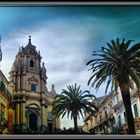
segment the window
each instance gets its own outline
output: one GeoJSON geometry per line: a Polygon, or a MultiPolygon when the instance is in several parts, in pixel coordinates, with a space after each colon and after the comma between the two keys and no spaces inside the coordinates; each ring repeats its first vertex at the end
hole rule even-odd
{"type": "Polygon", "coordinates": [[[36,84],[32,83],[31,86],[31,91],[34,92],[36,91],[36,84]]]}
{"type": "Polygon", "coordinates": [[[5,107],[2,103],[1,105],[1,119],[4,119],[5,117],[5,107]]]}
{"type": "Polygon", "coordinates": [[[48,118],[48,120],[52,120],[52,113],[51,112],[47,112],[48,118]]]}
{"type": "Polygon", "coordinates": [[[117,104],[119,101],[119,94],[117,94],[116,96],[117,104]]]}
{"type": "Polygon", "coordinates": [[[118,123],[120,127],[121,125],[121,115],[118,115],[118,123]]]}
{"type": "Polygon", "coordinates": [[[124,121],[127,122],[126,112],[124,110],[124,121]]]}
{"type": "Polygon", "coordinates": [[[138,117],[138,111],[137,104],[135,104],[133,105],[135,117],[138,117]]]}
{"type": "Polygon", "coordinates": [[[32,59],[30,62],[30,67],[34,67],[34,61],[32,59]]]}
{"type": "Polygon", "coordinates": [[[5,92],[5,86],[3,82],[0,82],[0,90],[5,92]]]}

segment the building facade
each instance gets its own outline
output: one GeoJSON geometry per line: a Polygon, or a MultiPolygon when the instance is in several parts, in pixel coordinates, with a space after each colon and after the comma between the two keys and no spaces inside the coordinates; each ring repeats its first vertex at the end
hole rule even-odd
{"type": "Polygon", "coordinates": [[[47,86],[47,76],[46,69],[44,65],[45,64],[40,62],[42,58],[39,51],[36,50],[36,46],[32,45],[31,41],[31,37],[29,35],[29,40],[27,45],[25,47],[21,47],[18,52],[16,56],[15,60],[9,73],[10,77],[9,78],[9,84],[11,96],[11,100],[9,103],[9,110],[8,114],[9,118],[8,122],[9,128],[8,130],[12,133],[22,133],[26,132],[33,133],[53,133],[55,130],[60,128],[60,120],[55,118],[52,114],[52,103],[55,96],[56,94],[55,87],[53,84],[51,91],[48,91],[47,86]]]}
{"type": "MultiPolygon", "coordinates": [[[[114,93],[112,108],[115,110],[115,129],[116,133],[123,134],[127,134],[128,132],[127,120],[125,111],[121,95],[120,91],[118,90],[120,92],[114,93]]],[[[136,89],[132,90],[131,91],[131,106],[134,119],[136,133],[139,133],[140,131],[140,95],[137,91],[136,89]]]]}
{"type": "MultiPolygon", "coordinates": [[[[128,132],[127,120],[124,107],[122,98],[120,90],[118,88],[118,92],[111,92],[109,95],[98,98],[97,99],[96,101],[98,105],[99,109],[99,113],[95,116],[86,116],[85,121],[85,123],[83,127],[83,130],[86,132],[97,134],[127,134],[128,132]]],[[[140,95],[137,91],[136,88],[132,90],[131,91],[131,103],[132,111],[134,119],[136,133],[139,134],[140,132],[140,95]]]]}
{"type": "Polygon", "coordinates": [[[98,107],[99,111],[98,113],[93,116],[87,116],[85,120],[84,121],[85,123],[83,129],[86,133],[87,132],[94,134],[109,134],[113,132],[113,127],[115,119],[114,116],[114,112],[112,108],[112,94],[108,95],[105,96],[101,97],[100,97],[96,99],[96,106],[98,107]]]}
{"type": "Polygon", "coordinates": [[[0,69],[0,133],[1,133],[7,129],[9,128],[8,121],[8,115],[9,107],[9,103],[11,99],[11,94],[10,96],[9,90],[8,83],[9,85],[8,81],[0,69]]]}

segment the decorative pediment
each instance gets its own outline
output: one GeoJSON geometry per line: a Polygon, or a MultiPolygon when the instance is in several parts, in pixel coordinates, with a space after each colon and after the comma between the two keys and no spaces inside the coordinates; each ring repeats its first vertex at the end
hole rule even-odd
{"type": "Polygon", "coordinates": [[[37,79],[33,76],[30,78],[28,78],[29,83],[30,82],[34,82],[38,83],[39,82],[38,79],[37,79]]]}
{"type": "Polygon", "coordinates": [[[41,109],[37,104],[33,103],[31,105],[30,103],[27,107],[26,105],[26,116],[28,116],[33,113],[34,113],[38,116],[40,116],[41,111],[40,113],[41,109]]]}
{"type": "Polygon", "coordinates": [[[27,109],[25,113],[26,117],[30,116],[33,112],[34,113],[39,117],[41,114],[40,110],[32,109],[27,109]]]}
{"type": "Polygon", "coordinates": [[[36,104],[34,103],[29,105],[28,104],[27,108],[35,108],[40,109],[40,107],[36,104]]]}

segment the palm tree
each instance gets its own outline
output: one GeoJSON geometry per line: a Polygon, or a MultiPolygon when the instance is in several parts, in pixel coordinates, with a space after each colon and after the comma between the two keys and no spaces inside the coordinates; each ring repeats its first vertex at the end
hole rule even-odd
{"type": "Polygon", "coordinates": [[[77,120],[80,115],[84,118],[83,112],[86,112],[91,115],[92,114],[96,113],[98,110],[98,109],[93,102],[93,101],[95,98],[96,97],[88,92],[90,91],[85,91],[83,92],[80,88],[80,86],[77,86],[77,84],[73,85],[71,85],[67,86],[67,91],[66,89],[62,89],[62,93],[58,95],[55,96],[53,104],[53,108],[52,112],[56,117],[60,117],[60,114],[62,118],[67,114],[68,119],[70,114],[72,120],[73,119],[74,121],[74,126],[75,132],[78,132],[78,127],[77,120]]]}
{"type": "Polygon", "coordinates": [[[123,101],[126,112],[127,117],[127,121],[129,132],[129,134],[135,134],[135,129],[133,116],[131,106],[130,87],[131,80],[135,83],[139,91],[140,83],[140,43],[138,43],[130,47],[132,40],[128,40],[126,43],[124,38],[121,43],[118,37],[115,42],[112,38],[111,43],[107,43],[107,47],[102,47],[101,50],[93,52],[94,59],[90,60],[87,64],[87,65],[91,66],[90,71],[92,71],[92,75],[88,81],[88,85],[92,84],[91,85],[91,86],[98,90],[100,86],[103,82],[107,81],[107,84],[105,92],[106,93],[110,84],[111,84],[111,90],[115,89],[116,92],[118,87],[120,88],[123,101]]]}

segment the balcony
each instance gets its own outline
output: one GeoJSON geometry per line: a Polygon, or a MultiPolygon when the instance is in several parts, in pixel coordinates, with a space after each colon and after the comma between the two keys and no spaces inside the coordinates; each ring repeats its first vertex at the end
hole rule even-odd
{"type": "Polygon", "coordinates": [[[121,107],[123,106],[123,101],[122,100],[120,101],[112,107],[112,109],[117,110],[121,107]]]}
{"type": "MultiPolygon", "coordinates": [[[[119,125],[115,127],[118,132],[118,133],[123,134],[127,134],[128,133],[128,129],[127,122],[125,122],[125,123],[120,125],[119,127],[119,125]]],[[[140,118],[139,117],[135,117],[137,118],[134,118],[135,128],[137,134],[140,134],[140,130],[139,132],[140,128],[140,118]]]]}
{"type": "Polygon", "coordinates": [[[7,126],[7,121],[0,113],[0,129],[5,129],[7,126]]]}

